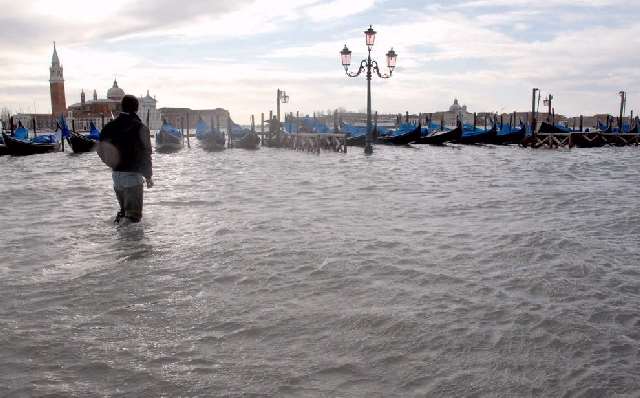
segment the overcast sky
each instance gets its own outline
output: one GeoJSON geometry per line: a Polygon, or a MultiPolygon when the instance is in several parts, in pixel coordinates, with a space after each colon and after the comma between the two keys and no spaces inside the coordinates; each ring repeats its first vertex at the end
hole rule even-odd
{"type": "Polygon", "coordinates": [[[345,78],[338,54],[346,42],[352,51],[354,64],[366,55],[363,32],[371,23],[378,32],[374,55],[381,63],[391,45],[398,53],[398,66],[392,79],[373,81],[373,107],[381,112],[428,112],[446,109],[456,97],[472,111],[509,111],[529,109],[531,87],[540,87],[543,95],[552,93],[556,99],[556,113],[568,114],[617,113],[619,90],[628,90],[628,109],[640,110],[640,1],[621,0],[441,0],[428,1],[348,0],[319,1],[263,0],[110,0],[104,3],[90,0],[0,0],[0,107],[7,106],[14,110],[49,112],[48,72],[54,39],[64,68],[67,104],[78,102],[83,87],[89,95],[95,87],[103,98],[116,75],[120,86],[128,93],[142,95],[148,88],[162,106],[229,109],[235,121],[247,124],[250,115],[275,109],[276,88],[286,89],[292,100],[282,110],[307,112],[344,107],[351,110],[365,109],[365,80],[345,78]]]}

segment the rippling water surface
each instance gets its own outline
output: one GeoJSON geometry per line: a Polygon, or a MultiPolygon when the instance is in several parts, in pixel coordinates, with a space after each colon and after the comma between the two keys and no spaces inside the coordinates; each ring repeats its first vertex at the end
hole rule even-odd
{"type": "Polygon", "coordinates": [[[354,148],[349,154],[324,153],[320,156],[275,149],[205,153],[196,146],[175,154],[154,154],[156,187],[146,191],[143,223],[115,228],[112,221],[117,209],[109,172],[95,155],[50,154],[23,158],[0,157],[0,230],[0,396],[272,396],[276,397],[573,396],[635,396],[640,390],[640,216],[638,212],[640,151],[636,148],[553,151],[534,151],[511,147],[378,148],[371,158],[354,148]]]}

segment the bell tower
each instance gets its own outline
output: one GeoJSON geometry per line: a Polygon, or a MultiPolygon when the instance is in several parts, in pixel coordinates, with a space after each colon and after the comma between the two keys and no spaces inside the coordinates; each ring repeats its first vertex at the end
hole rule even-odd
{"type": "Polygon", "coordinates": [[[63,69],[60,63],[54,41],[54,49],[52,59],[52,64],[50,68],[50,89],[52,112],[54,118],[58,118],[62,114],[66,114],[67,109],[66,104],[66,99],[64,86],[63,69]]]}

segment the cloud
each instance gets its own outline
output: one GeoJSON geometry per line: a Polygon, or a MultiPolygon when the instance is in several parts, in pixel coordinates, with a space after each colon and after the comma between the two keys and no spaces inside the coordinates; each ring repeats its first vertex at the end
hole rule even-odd
{"type": "Polygon", "coordinates": [[[354,110],[364,107],[364,80],[345,78],[337,55],[345,41],[353,51],[354,63],[366,55],[362,31],[373,21],[378,34],[373,54],[383,64],[385,53],[392,45],[399,55],[398,67],[392,79],[374,81],[374,108],[384,112],[445,110],[456,95],[473,110],[528,109],[530,87],[537,86],[557,97],[558,113],[615,112],[618,90],[629,90],[629,107],[634,108],[634,93],[640,89],[639,57],[634,50],[640,43],[640,6],[620,0],[445,0],[426,3],[415,0],[331,0],[282,0],[276,4],[267,0],[235,0],[175,2],[171,0],[114,0],[96,12],[95,2],[76,0],[27,0],[20,2],[0,0],[0,47],[0,105],[26,109],[35,105],[41,111],[49,108],[48,75],[52,40],[56,40],[65,72],[68,103],[77,102],[82,88],[89,92],[95,87],[103,97],[115,74],[124,90],[139,95],[150,89],[163,106],[226,107],[240,120],[275,107],[273,98],[276,88],[285,88],[293,100],[285,109],[307,111],[343,106],[354,110]]]}
{"type": "Polygon", "coordinates": [[[305,14],[314,22],[322,22],[344,18],[361,13],[372,8],[375,4],[375,0],[335,0],[328,2],[319,4],[309,7],[305,10],[305,14]]]}

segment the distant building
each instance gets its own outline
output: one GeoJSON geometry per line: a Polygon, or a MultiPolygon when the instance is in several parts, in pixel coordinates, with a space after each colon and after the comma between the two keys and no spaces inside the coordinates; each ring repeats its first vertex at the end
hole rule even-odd
{"type": "MultiPolygon", "coordinates": [[[[92,100],[87,100],[83,89],[80,96],[80,102],[69,106],[68,116],[71,123],[75,125],[76,130],[87,131],[92,120],[98,128],[102,128],[103,124],[118,116],[121,109],[121,100],[126,95],[124,90],[118,86],[117,80],[114,80],[112,87],[108,89],[106,97],[99,99],[96,90],[93,91],[92,100]]],[[[159,129],[161,125],[161,120],[160,113],[156,108],[156,99],[150,96],[147,90],[147,96],[138,98],[140,105],[138,115],[145,124],[148,112],[149,114],[150,130],[159,129]]]]}
{"type": "Polygon", "coordinates": [[[141,119],[146,125],[148,117],[148,125],[150,130],[159,130],[161,126],[162,122],[161,112],[157,108],[157,101],[155,97],[151,97],[148,89],[146,96],[139,98],[139,110],[138,114],[141,119]]]}
{"type": "Polygon", "coordinates": [[[95,123],[97,127],[102,128],[103,119],[105,123],[118,115],[121,109],[121,101],[125,94],[124,90],[118,87],[117,80],[114,80],[112,87],[107,92],[107,98],[99,99],[96,90],[93,91],[92,100],[86,100],[86,93],[82,90],[79,103],[75,103],[69,106],[68,117],[76,129],[82,131],[88,131],[91,120],[95,123]]]}
{"type": "Polygon", "coordinates": [[[473,123],[473,114],[469,112],[466,105],[460,105],[458,99],[454,98],[454,103],[450,106],[448,111],[444,112],[444,116],[445,124],[451,125],[455,125],[457,119],[459,119],[464,123],[473,123]]]}
{"type": "Polygon", "coordinates": [[[58,56],[56,47],[54,41],[54,48],[50,70],[50,90],[52,113],[57,119],[61,115],[66,114],[67,110],[66,105],[66,100],[64,84],[63,69],[58,56]]]}
{"type": "Polygon", "coordinates": [[[57,118],[55,118],[50,114],[19,113],[20,114],[13,115],[13,119],[14,127],[15,129],[21,123],[24,127],[30,130],[34,130],[34,121],[35,123],[36,132],[55,131],[57,128],[57,118]]]}
{"type": "Polygon", "coordinates": [[[186,129],[188,124],[189,128],[193,129],[200,118],[202,118],[207,124],[217,126],[218,122],[222,128],[226,129],[227,124],[230,117],[228,111],[222,108],[198,110],[193,110],[189,108],[160,108],[161,119],[166,121],[178,128],[182,127],[186,129]]]}

